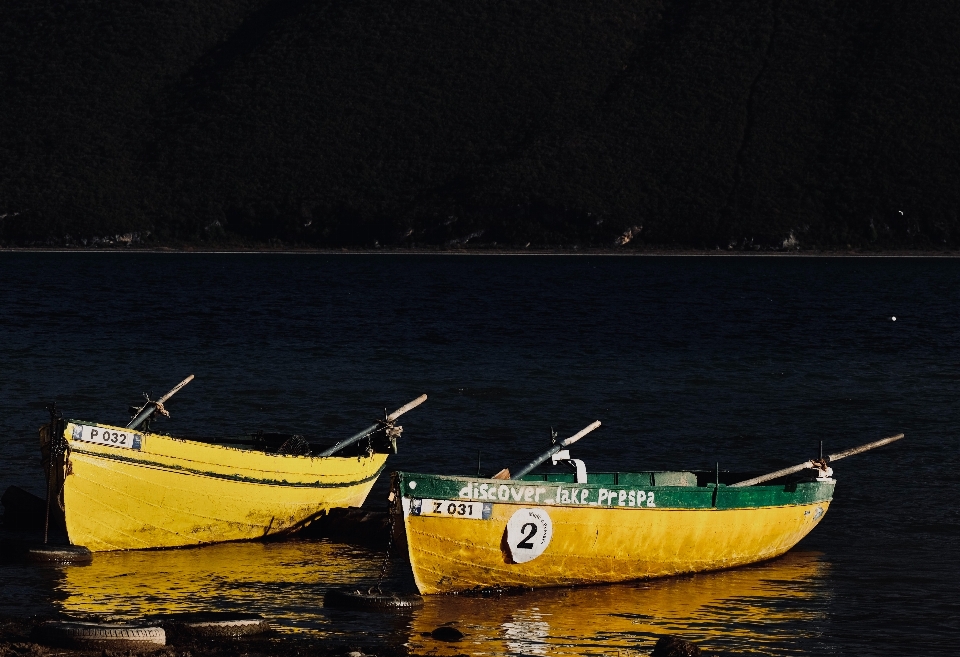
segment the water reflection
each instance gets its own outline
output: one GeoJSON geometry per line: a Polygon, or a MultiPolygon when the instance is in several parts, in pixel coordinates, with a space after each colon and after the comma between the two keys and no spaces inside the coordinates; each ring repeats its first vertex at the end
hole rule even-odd
{"type": "Polygon", "coordinates": [[[544,620],[544,615],[540,613],[538,607],[527,610],[522,610],[513,615],[513,621],[503,623],[501,627],[507,647],[512,654],[546,655],[548,644],[547,640],[550,635],[550,624],[544,620]]]}
{"type": "Polygon", "coordinates": [[[829,569],[819,553],[795,552],[769,563],[730,571],[624,585],[547,590],[497,598],[428,597],[424,609],[412,618],[410,648],[413,653],[428,655],[527,655],[648,654],[658,634],[677,633],[694,640],[701,640],[712,649],[758,654],[804,654],[803,645],[815,639],[819,622],[825,615],[828,596],[825,578],[829,569]],[[422,634],[451,621],[468,636],[458,644],[443,644],[422,634]]]}
{"type": "MultiPolygon", "coordinates": [[[[375,645],[385,639],[399,646],[405,643],[411,654],[444,657],[456,655],[647,655],[658,635],[674,632],[705,643],[709,648],[747,654],[792,655],[819,644],[817,637],[830,602],[829,565],[819,553],[797,551],[771,562],[730,571],[621,585],[545,590],[500,597],[428,596],[422,609],[405,613],[350,612],[322,608],[323,593],[331,586],[369,586],[377,578],[383,553],[321,541],[287,541],[281,542],[225,544],[181,550],[98,553],[89,566],[63,568],[48,594],[54,605],[68,615],[131,618],[161,613],[216,609],[261,613],[277,622],[285,632],[303,632],[352,645],[375,645]],[[458,643],[444,643],[427,636],[434,629],[450,622],[468,636],[458,643]]],[[[395,562],[385,585],[391,588],[411,586],[408,566],[395,562]]]]}
{"type": "Polygon", "coordinates": [[[320,630],[329,629],[329,619],[321,613],[323,594],[331,586],[361,585],[374,580],[379,572],[382,555],[356,547],[320,541],[283,541],[230,543],[187,549],[98,553],[89,566],[65,568],[59,588],[63,612],[75,616],[91,615],[126,618],[165,613],[207,610],[223,610],[261,613],[278,622],[284,630],[307,629],[320,630]]]}

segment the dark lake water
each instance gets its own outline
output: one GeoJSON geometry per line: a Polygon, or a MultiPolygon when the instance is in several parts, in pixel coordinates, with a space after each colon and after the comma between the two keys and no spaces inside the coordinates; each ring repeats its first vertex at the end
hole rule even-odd
{"type": "MultiPolygon", "coordinates": [[[[383,635],[419,654],[647,654],[659,633],[679,632],[713,649],[772,655],[950,655],[958,653],[960,403],[960,259],[901,258],[451,256],[254,254],[1,253],[0,269],[0,490],[15,484],[44,495],[35,434],[54,399],[69,417],[120,424],[144,390],[158,396],[189,373],[198,377],[167,405],[173,416],[155,426],[171,434],[238,433],[263,429],[307,434],[318,442],[347,436],[425,391],[430,401],[404,417],[400,452],[389,468],[457,474],[495,470],[520,464],[548,444],[550,427],[568,436],[598,418],[604,425],[572,450],[594,470],[681,468],[773,469],[815,457],[822,439],[828,452],[904,431],[901,443],[837,463],[835,500],[823,522],[787,556],[769,563],[726,572],[627,585],[546,591],[493,599],[435,599],[408,617],[323,610],[322,592],[333,584],[373,582],[382,554],[359,548],[309,540],[213,546],[189,550],[99,554],[91,566],[50,568],[0,564],[0,613],[70,613],[128,617],[172,610],[209,608],[254,609],[279,620],[287,632],[311,632],[357,645],[383,635]],[[453,619],[469,634],[467,642],[445,646],[420,635],[453,619]]],[[[367,506],[385,505],[385,477],[371,493],[367,506]]],[[[404,582],[403,564],[393,564],[391,582],[404,582]]]]}

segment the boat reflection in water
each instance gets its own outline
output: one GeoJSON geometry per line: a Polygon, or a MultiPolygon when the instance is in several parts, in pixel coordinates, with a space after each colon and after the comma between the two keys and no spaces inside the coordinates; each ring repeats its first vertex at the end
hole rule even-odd
{"type": "Polygon", "coordinates": [[[275,623],[281,631],[334,630],[322,607],[323,594],[328,587],[368,585],[377,578],[383,554],[358,547],[315,540],[288,540],[272,542],[236,542],[173,550],[107,552],[96,554],[91,565],[65,568],[58,589],[63,613],[80,617],[92,615],[119,618],[135,618],[157,614],[210,610],[260,613],[275,623]]]}
{"type": "Polygon", "coordinates": [[[535,655],[634,654],[648,655],[659,634],[678,634],[695,641],[702,641],[711,650],[726,650],[742,654],[804,654],[803,646],[816,643],[829,599],[826,583],[828,567],[818,552],[793,552],[770,562],[733,570],[643,582],[572,589],[543,589],[515,596],[492,597],[426,596],[424,608],[412,620],[410,647],[412,653],[436,655],[499,655],[516,654],[535,655]],[[450,621],[468,636],[460,642],[444,644],[421,634],[450,621]]]}
{"type": "MultiPolygon", "coordinates": [[[[767,563],[725,571],[643,582],[572,589],[544,589],[522,594],[484,597],[426,595],[424,608],[408,613],[347,612],[322,607],[324,591],[335,586],[370,587],[378,575],[383,553],[325,541],[291,540],[286,541],[230,543],[174,550],[97,553],[91,565],[64,567],[55,585],[54,603],[68,615],[131,618],[184,611],[219,610],[260,613],[274,621],[282,632],[302,632],[349,645],[406,644],[412,655],[526,655],[649,654],[657,635],[673,633],[704,642],[708,648],[750,654],[802,654],[804,646],[815,646],[829,600],[828,565],[819,553],[796,551],[767,563]],[[423,635],[450,621],[467,636],[461,642],[445,643],[423,635]]],[[[414,589],[408,568],[395,561],[384,587],[414,589]]]]}

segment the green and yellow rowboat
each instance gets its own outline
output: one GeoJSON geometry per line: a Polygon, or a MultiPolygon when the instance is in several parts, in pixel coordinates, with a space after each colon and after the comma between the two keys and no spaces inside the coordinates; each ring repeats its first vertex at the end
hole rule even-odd
{"type": "MultiPolygon", "coordinates": [[[[519,473],[511,479],[507,470],[492,478],[458,477],[399,472],[394,474],[392,498],[402,512],[410,561],[417,586],[422,594],[453,593],[474,590],[561,586],[629,581],[734,567],[777,557],[792,548],[822,520],[832,501],[835,483],[827,462],[898,439],[901,435],[753,479],[731,473],[680,471],[589,473],[564,451],[555,460],[573,464],[577,472],[519,473]]],[[[567,439],[551,450],[552,456],[574,440],[567,439]]]]}

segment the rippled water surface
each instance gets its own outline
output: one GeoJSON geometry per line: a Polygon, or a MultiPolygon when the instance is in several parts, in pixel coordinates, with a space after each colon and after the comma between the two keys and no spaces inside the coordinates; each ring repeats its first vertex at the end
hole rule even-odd
{"type": "MultiPolygon", "coordinates": [[[[959,628],[957,466],[960,459],[960,261],[944,259],[506,257],[0,253],[0,489],[14,484],[43,495],[35,434],[52,399],[71,417],[118,423],[144,390],[158,396],[190,372],[198,378],[167,404],[174,417],[157,426],[175,435],[240,433],[263,429],[304,433],[318,442],[347,436],[424,391],[431,400],[402,419],[405,432],[392,468],[457,473],[490,472],[523,462],[547,443],[551,426],[568,435],[598,418],[604,425],[573,450],[592,469],[722,468],[774,469],[814,457],[822,439],[828,452],[903,431],[906,441],[836,464],[836,499],[818,528],[786,557],[743,569],[658,581],[488,598],[429,598],[424,608],[405,616],[326,610],[320,600],[329,586],[373,583],[384,554],[316,539],[223,545],[184,550],[99,554],[90,566],[30,568],[14,563],[0,564],[0,612],[132,617],[186,609],[255,610],[277,620],[287,632],[311,632],[358,646],[384,636],[418,654],[647,654],[657,634],[678,631],[715,649],[774,655],[954,654],[959,628]],[[422,634],[451,621],[469,636],[459,644],[438,643],[422,634]]],[[[391,587],[410,586],[409,570],[396,560],[387,575],[391,587]]],[[[381,480],[366,505],[381,508],[386,488],[381,480]]]]}

